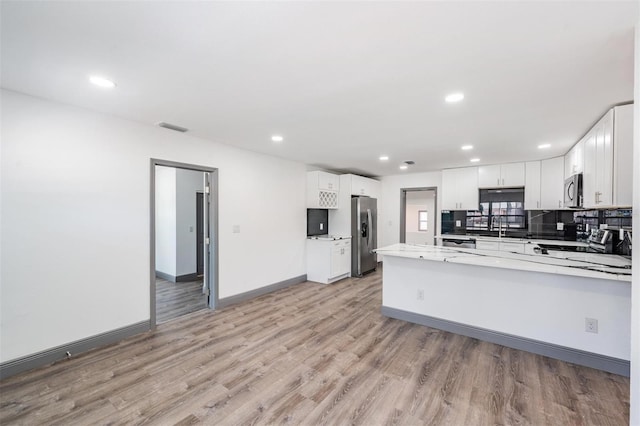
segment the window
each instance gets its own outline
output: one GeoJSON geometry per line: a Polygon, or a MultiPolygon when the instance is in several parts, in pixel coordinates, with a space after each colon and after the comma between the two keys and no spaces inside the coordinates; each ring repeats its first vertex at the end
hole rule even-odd
{"type": "Polygon", "coordinates": [[[425,210],[419,210],[418,213],[418,220],[419,218],[418,229],[420,231],[427,231],[428,227],[428,212],[425,210]]]}
{"type": "Polygon", "coordinates": [[[466,218],[466,225],[467,230],[475,230],[498,231],[501,227],[503,230],[510,229],[524,229],[527,227],[526,218],[526,213],[524,209],[524,192],[522,188],[495,190],[491,189],[487,190],[480,190],[480,205],[478,211],[468,211],[466,218]]]}

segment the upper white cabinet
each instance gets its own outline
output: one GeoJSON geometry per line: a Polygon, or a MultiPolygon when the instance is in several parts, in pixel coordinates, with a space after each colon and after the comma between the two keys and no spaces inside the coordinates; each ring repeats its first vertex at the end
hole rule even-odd
{"type": "Polygon", "coordinates": [[[615,206],[624,207],[631,207],[633,203],[633,120],[634,108],[633,104],[614,107],[614,149],[613,202],[615,206]]]}
{"type": "MultiPolygon", "coordinates": [[[[540,209],[560,209],[564,208],[564,157],[558,157],[540,161],[540,209]]],[[[525,188],[525,197],[526,195],[526,186],[525,188]]]]}
{"type": "Polygon", "coordinates": [[[312,171],[307,173],[307,208],[336,209],[338,208],[339,176],[330,173],[319,171],[312,171]]]}
{"type": "Polygon", "coordinates": [[[541,161],[531,161],[525,163],[525,191],[524,206],[525,210],[535,210],[541,208],[541,161]]]}
{"type": "Polygon", "coordinates": [[[322,190],[339,191],[339,176],[334,174],[323,172],[318,172],[318,188],[322,190]]]}
{"type": "Polygon", "coordinates": [[[584,208],[631,207],[632,203],[633,179],[633,104],[616,107],[607,112],[586,135],[584,139],[583,204],[584,208]]]}
{"type": "Polygon", "coordinates": [[[507,187],[519,187],[525,185],[525,163],[509,163],[506,164],[483,166],[478,167],[478,188],[484,188],[507,187]]]}
{"type": "Polygon", "coordinates": [[[584,142],[583,200],[583,206],[587,208],[609,206],[613,205],[613,136],[614,112],[612,109],[604,115],[585,137],[584,142]]]}
{"type": "Polygon", "coordinates": [[[380,191],[380,182],[376,180],[357,175],[349,174],[343,176],[342,180],[347,183],[350,188],[350,195],[368,196],[374,198],[378,198],[380,191]]]}
{"type": "Polygon", "coordinates": [[[584,150],[585,138],[584,138],[576,144],[564,157],[565,167],[564,175],[566,179],[567,178],[575,174],[583,173],[584,167],[584,150]]]}
{"type": "Polygon", "coordinates": [[[479,205],[478,182],[478,167],[466,167],[468,168],[449,169],[443,170],[442,179],[442,210],[477,210],[479,205]]]}

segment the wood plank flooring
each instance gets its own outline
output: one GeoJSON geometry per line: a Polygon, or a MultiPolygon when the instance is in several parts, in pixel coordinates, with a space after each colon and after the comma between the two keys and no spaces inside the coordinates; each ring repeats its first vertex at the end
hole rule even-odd
{"type": "Polygon", "coordinates": [[[207,298],[202,292],[203,279],[187,282],[180,282],[174,283],[160,278],[156,278],[156,323],[159,324],[178,317],[207,308],[207,298]]]}
{"type": "Polygon", "coordinates": [[[455,425],[627,425],[629,406],[629,380],[623,377],[381,316],[381,279],[379,271],[362,279],[347,279],[328,286],[308,282],[215,312],[199,311],[160,325],[154,333],[147,333],[80,356],[0,382],[0,423],[32,425],[140,424],[181,425],[200,423],[222,425],[268,424],[455,425]]]}

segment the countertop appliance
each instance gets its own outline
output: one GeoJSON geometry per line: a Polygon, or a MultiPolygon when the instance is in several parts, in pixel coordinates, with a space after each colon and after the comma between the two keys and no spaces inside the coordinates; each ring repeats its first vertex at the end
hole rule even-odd
{"type": "Polygon", "coordinates": [[[372,251],[377,248],[377,200],[373,198],[361,196],[352,197],[351,204],[352,209],[351,216],[352,250],[352,261],[351,276],[356,277],[360,277],[364,274],[375,270],[377,266],[377,254],[372,251]]]}
{"type": "Polygon", "coordinates": [[[578,208],[582,207],[583,202],[582,173],[578,173],[571,176],[565,180],[564,189],[564,203],[565,207],[570,208],[578,208]]]}
{"type": "Polygon", "coordinates": [[[476,247],[476,240],[471,238],[467,239],[450,239],[443,237],[442,240],[442,245],[446,247],[468,248],[475,249],[476,247]]]}
{"type": "Polygon", "coordinates": [[[594,229],[588,239],[589,246],[588,251],[593,252],[607,254],[612,254],[617,250],[619,241],[619,230],[598,229],[594,229]]]}

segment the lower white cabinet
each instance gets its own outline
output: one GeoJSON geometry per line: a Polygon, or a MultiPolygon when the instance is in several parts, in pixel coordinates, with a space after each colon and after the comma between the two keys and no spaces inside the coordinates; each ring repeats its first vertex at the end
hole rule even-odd
{"type": "Polygon", "coordinates": [[[351,272],[351,239],[340,239],[336,240],[318,238],[320,239],[307,239],[307,280],[325,284],[328,284],[350,276],[351,272]]]}

